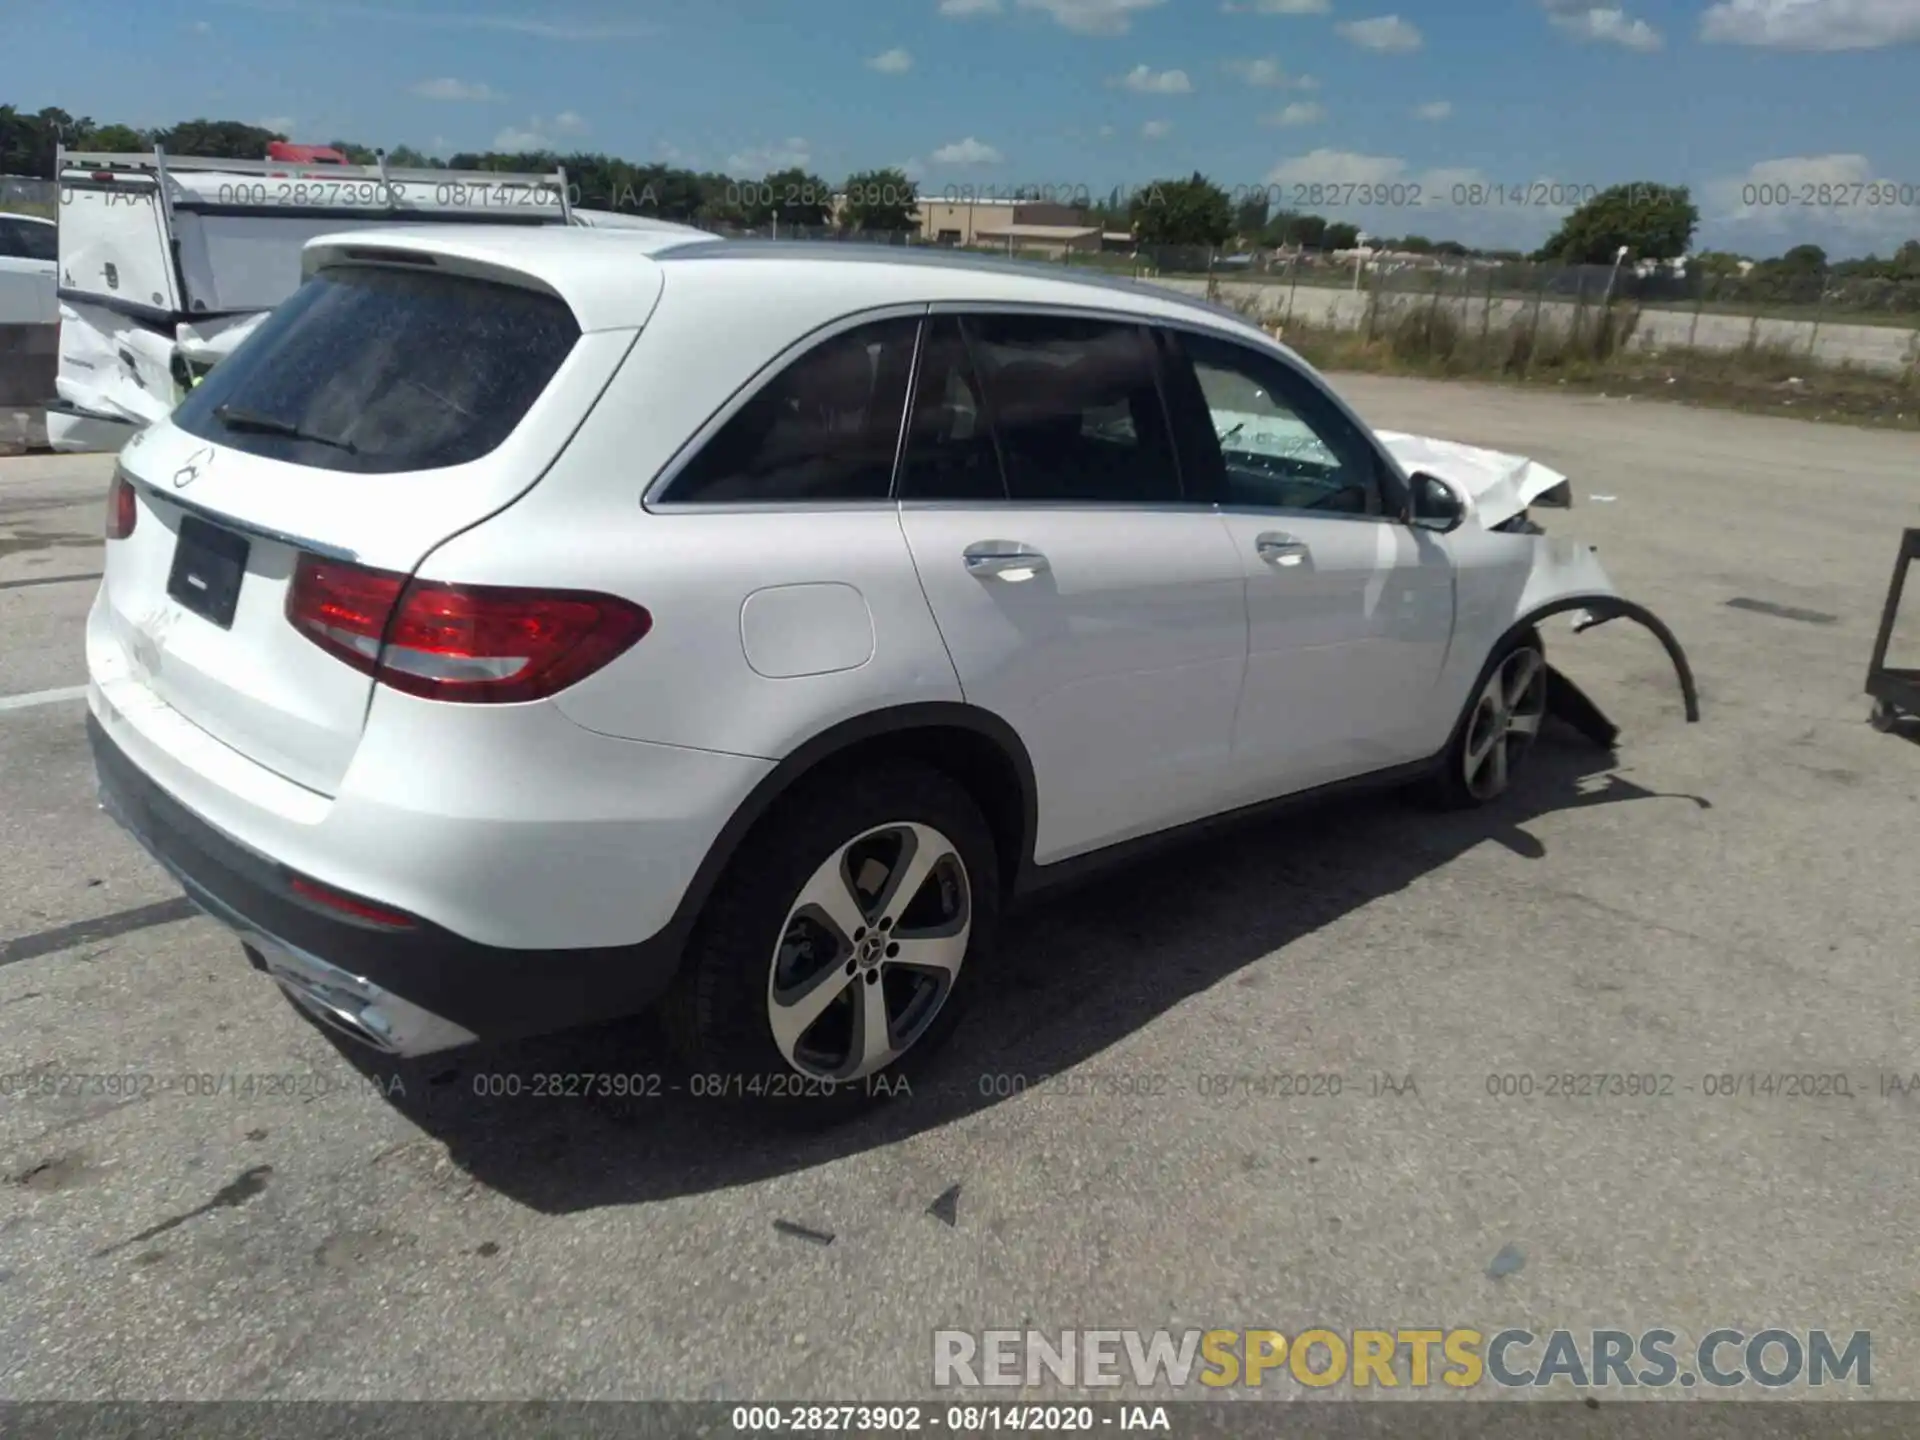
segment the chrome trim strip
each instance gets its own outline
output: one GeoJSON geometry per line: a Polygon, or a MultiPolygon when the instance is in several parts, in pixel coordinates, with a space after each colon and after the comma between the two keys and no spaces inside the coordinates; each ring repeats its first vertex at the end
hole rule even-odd
{"type": "Polygon", "coordinates": [[[128,474],[127,479],[150,500],[164,501],[191,515],[226,529],[287,546],[326,559],[349,563],[357,562],[359,556],[353,550],[243,520],[182,498],[174,492],[128,474]]]}

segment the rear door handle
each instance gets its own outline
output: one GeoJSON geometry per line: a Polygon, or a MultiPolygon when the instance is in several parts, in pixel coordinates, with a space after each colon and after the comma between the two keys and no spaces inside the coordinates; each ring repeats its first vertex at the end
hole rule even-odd
{"type": "Polygon", "coordinates": [[[1283,532],[1264,532],[1256,538],[1256,551],[1263,560],[1282,566],[1297,566],[1311,555],[1308,545],[1294,536],[1283,532]]]}
{"type": "Polygon", "coordinates": [[[1001,541],[982,541],[968,546],[963,553],[963,561],[968,573],[984,579],[995,578],[1015,582],[1025,580],[1050,569],[1050,563],[1044,554],[1015,542],[1001,541]]]}

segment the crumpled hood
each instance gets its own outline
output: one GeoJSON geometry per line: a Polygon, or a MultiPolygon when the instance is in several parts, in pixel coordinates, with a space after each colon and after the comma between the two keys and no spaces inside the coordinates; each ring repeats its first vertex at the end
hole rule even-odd
{"type": "Polygon", "coordinates": [[[1471,497],[1476,515],[1484,526],[1491,529],[1521,514],[1531,505],[1571,508],[1571,486],[1566,476],[1527,458],[1444,440],[1389,431],[1375,431],[1376,436],[1408,473],[1422,470],[1456,485],[1471,497]]]}

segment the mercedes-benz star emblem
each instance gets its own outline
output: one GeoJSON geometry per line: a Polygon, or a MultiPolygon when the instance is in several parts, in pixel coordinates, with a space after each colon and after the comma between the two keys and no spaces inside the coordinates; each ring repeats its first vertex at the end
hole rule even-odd
{"type": "Polygon", "coordinates": [[[172,484],[175,489],[183,488],[201,476],[213,460],[215,452],[212,447],[205,447],[191,455],[183,465],[173,473],[172,484]]]}

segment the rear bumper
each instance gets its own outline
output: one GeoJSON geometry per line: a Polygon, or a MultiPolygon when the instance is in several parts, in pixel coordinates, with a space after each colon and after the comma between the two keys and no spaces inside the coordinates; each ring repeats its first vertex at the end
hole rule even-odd
{"type": "Polygon", "coordinates": [[[87,723],[102,807],[180,882],[192,901],[235,932],[253,962],[321,1021],[385,1053],[416,1056],[483,1040],[517,1038],[615,1018],[642,1010],[666,988],[678,963],[680,942],[677,926],[634,946],[536,951],[498,947],[466,939],[422,919],[403,931],[354,921],[319,908],[292,892],[292,871],[200,818],[146,775],[90,714],[87,723]]]}

